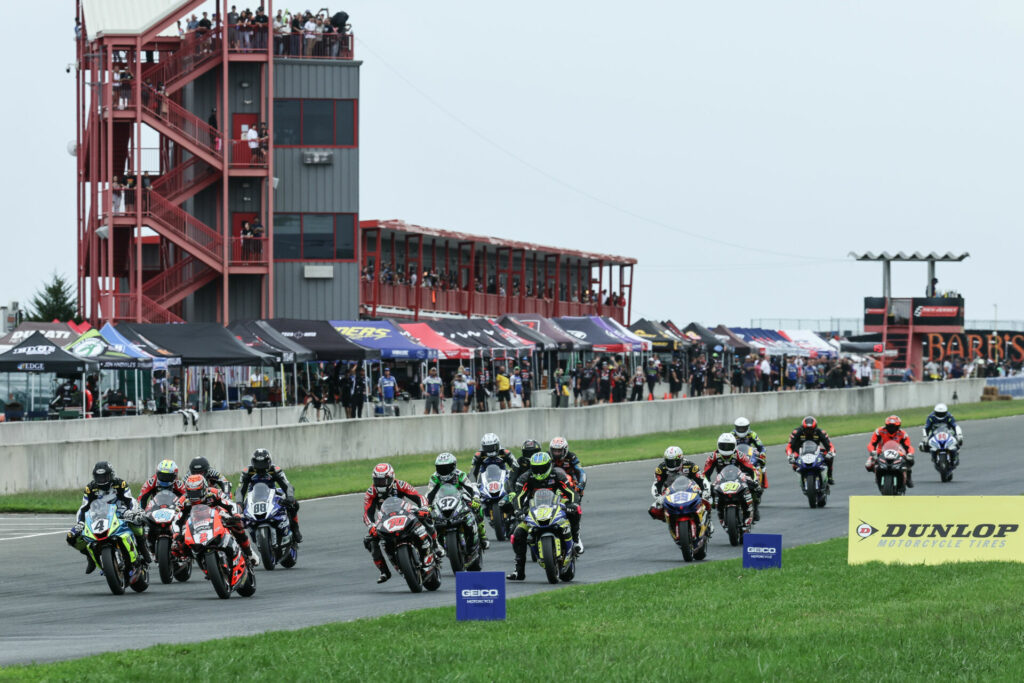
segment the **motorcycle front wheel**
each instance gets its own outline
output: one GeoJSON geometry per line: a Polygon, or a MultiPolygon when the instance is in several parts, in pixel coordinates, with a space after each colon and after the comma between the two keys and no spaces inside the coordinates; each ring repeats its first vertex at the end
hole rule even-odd
{"type": "Polygon", "coordinates": [[[396,554],[399,567],[407,583],[410,590],[414,593],[418,593],[422,592],[423,588],[422,578],[419,570],[416,566],[413,557],[412,550],[408,544],[402,544],[397,549],[396,554]]]}
{"type": "Polygon", "coordinates": [[[114,548],[111,545],[107,544],[101,548],[100,559],[100,563],[109,588],[113,594],[118,595],[124,594],[125,588],[124,574],[121,567],[118,566],[117,559],[114,548]]]}
{"type": "Polygon", "coordinates": [[[679,544],[684,561],[688,562],[692,562],[694,558],[693,543],[689,520],[684,519],[676,521],[679,544]]]}
{"type": "Polygon", "coordinates": [[[557,564],[558,560],[555,548],[555,538],[549,534],[541,538],[541,562],[545,570],[548,582],[555,585],[559,580],[557,564]]]}
{"type": "Polygon", "coordinates": [[[219,598],[226,599],[230,598],[231,589],[223,573],[219,554],[215,552],[206,552],[202,558],[208,576],[219,598]]]}
{"type": "Polygon", "coordinates": [[[453,572],[460,572],[465,570],[464,559],[457,529],[449,529],[446,534],[445,539],[445,549],[449,559],[453,572]]]}
{"type": "Polygon", "coordinates": [[[171,538],[166,536],[162,536],[157,539],[156,550],[160,579],[162,583],[169,584],[173,582],[174,578],[174,571],[173,562],[171,556],[171,538]]]}
{"type": "Polygon", "coordinates": [[[739,517],[739,512],[738,508],[734,506],[729,506],[725,512],[725,524],[729,537],[730,545],[737,546],[741,543],[743,534],[739,517]]]}

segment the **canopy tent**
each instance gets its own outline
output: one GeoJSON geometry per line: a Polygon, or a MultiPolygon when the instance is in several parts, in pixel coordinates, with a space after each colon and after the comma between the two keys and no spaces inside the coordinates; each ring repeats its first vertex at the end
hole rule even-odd
{"type": "Polygon", "coordinates": [[[110,350],[119,353],[138,359],[149,359],[151,369],[166,369],[169,364],[180,364],[180,358],[155,357],[127,339],[108,322],[99,331],[110,350]]]}
{"type": "MultiPolygon", "coordinates": [[[[286,351],[264,341],[254,330],[250,328],[243,322],[235,321],[228,326],[228,330],[243,344],[251,350],[265,356],[272,357],[275,363],[281,363],[285,362],[286,351]]],[[[288,362],[294,362],[294,353],[288,353],[289,357],[288,362]]]]}
{"type": "Polygon", "coordinates": [[[160,347],[169,349],[180,358],[183,366],[209,366],[262,365],[274,360],[246,347],[232,333],[217,323],[158,324],[148,323],[123,323],[117,329],[122,330],[130,330],[140,337],[151,341],[160,347]]]}
{"type": "Polygon", "coordinates": [[[534,343],[539,351],[557,351],[559,347],[558,342],[554,339],[536,329],[517,321],[509,315],[505,315],[495,321],[497,325],[511,332],[521,338],[530,341],[534,343]]]}
{"type": "MultiPolygon", "coordinates": [[[[160,369],[169,366],[181,366],[181,357],[176,353],[145,337],[130,327],[126,323],[122,323],[116,328],[110,328],[114,333],[127,344],[131,345],[154,358],[154,369],[160,369]]],[[[107,323],[101,332],[111,326],[107,323]]]]}
{"type": "Polygon", "coordinates": [[[330,324],[341,334],[349,340],[370,348],[378,349],[383,359],[396,359],[422,360],[438,358],[438,350],[429,348],[414,341],[404,334],[395,324],[388,320],[370,321],[346,321],[330,320],[330,324]]]}
{"type": "Polygon", "coordinates": [[[489,342],[505,349],[515,351],[517,355],[524,355],[532,353],[534,349],[534,344],[527,340],[522,339],[498,326],[488,319],[480,318],[472,318],[455,322],[463,323],[464,328],[471,330],[475,329],[485,336],[489,342]]]}
{"type": "Polygon", "coordinates": [[[696,339],[700,343],[712,349],[716,346],[723,346],[721,347],[730,346],[727,342],[707,328],[696,322],[692,322],[682,330],[692,339],[696,339]]]}
{"type": "Polygon", "coordinates": [[[349,340],[339,333],[329,322],[292,319],[276,319],[262,321],[281,334],[313,352],[317,361],[359,361],[381,358],[380,350],[367,348],[349,340]]]}
{"type": "Polygon", "coordinates": [[[42,332],[45,337],[53,341],[59,346],[63,346],[73,341],[79,336],[80,332],[75,330],[70,324],[58,322],[45,323],[41,322],[23,322],[14,330],[0,338],[0,353],[10,350],[37,332],[42,332]]]}
{"type": "Polygon", "coordinates": [[[498,355],[503,355],[508,348],[502,341],[497,339],[492,335],[488,335],[474,325],[468,324],[470,320],[430,320],[427,324],[438,333],[452,341],[473,350],[474,354],[482,356],[487,355],[493,356],[498,355]]]}
{"type": "Polygon", "coordinates": [[[413,323],[399,323],[399,327],[411,336],[413,340],[422,345],[437,351],[439,359],[470,359],[473,355],[473,350],[454,342],[435,330],[425,322],[417,322],[413,323]]]}
{"type": "Polygon", "coordinates": [[[658,322],[641,319],[631,325],[627,328],[637,336],[651,343],[653,351],[663,353],[677,351],[683,346],[682,340],[674,335],[658,322]]]}
{"type": "Polygon", "coordinates": [[[751,351],[764,348],[764,346],[753,341],[749,342],[744,340],[732,332],[732,330],[724,325],[720,324],[711,330],[716,336],[723,335],[728,338],[729,342],[737,351],[741,355],[745,355],[751,351]]]}
{"type": "Polygon", "coordinates": [[[543,350],[543,345],[537,343],[533,340],[523,335],[518,334],[518,330],[513,330],[501,325],[496,321],[489,318],[486,322],[491,325],[499,336],[511,344],[522,354],[532,354],[533,352],[543,350]]]}
{"type": "Polygon", "coordinates": [[[153,358],[142,353],[131,354],[113,348],[106,340],[99,330],[91,329],[80,336],[74,341],[64,347],[68,351],[81,358],[98,362],[101,369],[151,370],[153,366],[153,358]]]}
{"type": "Polygon", "coordinates": [[[811,357],[822,357],[833,358],[838,355],[835,348],[812,331],[804,330],[779,330],[780,335],[794,344],[808,351],[811,357]]]}
{"type": "Polygon", "coordinates": [[[613,335],[622,339],[626,342],[632,344],[634,352],[640,351],[647,352],[651,351],[653,346],[650,342],[635,334],[622,324],[610,317],[594,317],[595,321],[608,329],[613,335]]]}
{"type": "Polygon", "coordinates": [[[96,372],[100,365],[94,360],[78,357],[63,349],[45,336],[42,331],[36,331],[9,350],[0,355],[0,372],[25,372],[71,374],[81,374],[87,372],[96,372]]]}
{"type": "Polygon", "coordinates": [[[305,362],[315,360],[315,354],[310,350],[296,341],[285,336],[271,326],[265,320],[255,320],[253,321],[244,321],[243,324],[250,329],[266,344],[281,349],[284,355],[282,357],[284,362],[305,362]]]}
{"type": "Polygon", "coordinates": [[[809,352],[794,344],[775,331],[758,328],[749,328],[731,327],[732,333],[749,343],[754,342],[763,346],[769,355],[810,356],[809,352]]]}
{"type": "Polygon", "coordinates": [[[597,318],[586,316],[584,317],[561,317],[553,319],[559,326],[574,337],[591,345],[594,351],[606,353],[630,353],[633,349],[633,344],[625,341],[621,338],[615,335],[603,325],[598,323],[597,318]]]}
{"type": "Polygon", "coordinates": [[[531,314],[515,314],[510,317],[519,324],[539,332],[552,339],[557,343],[559,351],[592,351],[592,344],[583,339],[571,334],[558,324],[555,320],[531,314]]]}

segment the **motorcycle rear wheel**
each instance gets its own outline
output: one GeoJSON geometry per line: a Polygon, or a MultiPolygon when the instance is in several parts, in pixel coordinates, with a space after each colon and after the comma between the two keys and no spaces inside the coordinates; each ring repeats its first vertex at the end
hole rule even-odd
{"type": "Polygon", "coordinates": [[[124,576],[121,570],[118,566],[114,548],[108,544],[101,547],[100,558],[100,564],[109,587],[112,593],[116,595],[122,595],[125,591],[125,585],[124,576]]]}
{"type": "Polygon", "coordinates": [[[171,557],[171,538],[166,536],[162,536],[157,539],[156,548],[156,554],[161,582],[168,585],[174,581],[174,572],[173,561],[171,557]]]}
{"type": "Polygon", "coordinates": [[[222,572],[219,553],[214,552],[206,552],[202,559],[208,576],[217,594],[220,599],[228,599],[231,593],[231,589],[222,572]]]}
{"type": "Polygon", "coordinates": [[[250,565],[247,569],[247,576],[245,581],[238,587],[237,592],[244,597],[250,597],[256,592],[256,587],[255,572],[250,565]]]}
{"type": "Polygon", "coordinates": [[[815,509],[818,505],[818,476],[816,472],[805,476],[805,490],[810,508],[815,509]]]}
{"type": "Polygon", "coordinates": [[[412,550],[409,545],[402,545],[397,548],[396,554],[399,567],[412,593],[422,593],[423,587],[422,577],[419,570],[415,565],[412,554],[412,550]]]}
{"type": "Polygon", "coordinates": [[[741,543],[743,534],[739,517],[739,509],[733,506],[729,506],[725,512],[725,523],[729,538],[730,545],[737,546],[741,543]]]}
{"type": "Polygon", "coordinates": [[[541,537],[541,562],[545,570],[548,582],[552,584],[557,584],[559,579],[557,565],[558,561],[555,549],[555,540],[553,536],[548,535],[541,537]]]}

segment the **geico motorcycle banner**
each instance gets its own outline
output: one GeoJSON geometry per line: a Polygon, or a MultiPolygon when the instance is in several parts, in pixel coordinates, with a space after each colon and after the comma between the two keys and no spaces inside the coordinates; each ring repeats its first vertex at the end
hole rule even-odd
{"type": "Polygon", "coordinates": [[[1024,496],[926,496],[900,497],[850,496],[848,564],[857,564],[875,561],[887,563],[928,564],[977,561],[1005,561],[1024,562],[1024,496]]]}

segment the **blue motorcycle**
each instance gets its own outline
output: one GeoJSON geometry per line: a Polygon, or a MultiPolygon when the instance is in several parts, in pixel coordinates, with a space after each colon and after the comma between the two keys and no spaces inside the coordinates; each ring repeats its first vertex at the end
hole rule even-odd
{"type": "Polygon", "coordinates": [[[268,570],[273,570],[278,562],[287,569],[296,565],[298,549],[293,537],[288,516],[280,492],[264,483],[258,482],[246,495],[244,503],[244,522],[251,538],[260,553],[263,565],[268,570]]]}
{"type": "Polygon", "coordinates": [[[560,580],[567,582],[574,579],[576,555],[570,533],[570,524],[561,494],[549,489],[539,489],[534,492],[525,516],[528,531],[527,542],[534,560],[543,566],[549,583],[556,584],[560,580]]]}
{"type": "Polygon", "coordinates": [[[941,482],[948,482],[952,480],[954,471],[959,464],[959,442],[954,435],[946,431],[935,431],[929,436],[927,444],[934,465],[940,476],[941,482]]]}
{"type": "Polygon", "coordinates": [[[86,549],[96,565],[100,567],[112,593],[116,595],[122,595],[128,585],[136,592],[145,591],[149,585],[148,567],[137,546],[134,531],[122,517],[122,513],[115,503],[116,497],[111,493],[92,502],[85,514],[82,537],[86,543],[86,549]]]}
{"type": "Polygon", "coordinates": [[[801,476],[801,487],[808,500],[810,508],[820,508],[825,507],[830,489],[825,474],[827,467],[822,447],[814,443],[805,443],[800,455],[795,458],[796,471],[801,476]]]}
{"type": "Polygon", "coordinates": [[[710,520],[702,506],[703,500],[701,487],[685,477],[678,477],[662,497],[662,507],[670,533],[679,547],[686,562],[705,559],[707,551],[707,544],[711,531],[710,520]]]}

